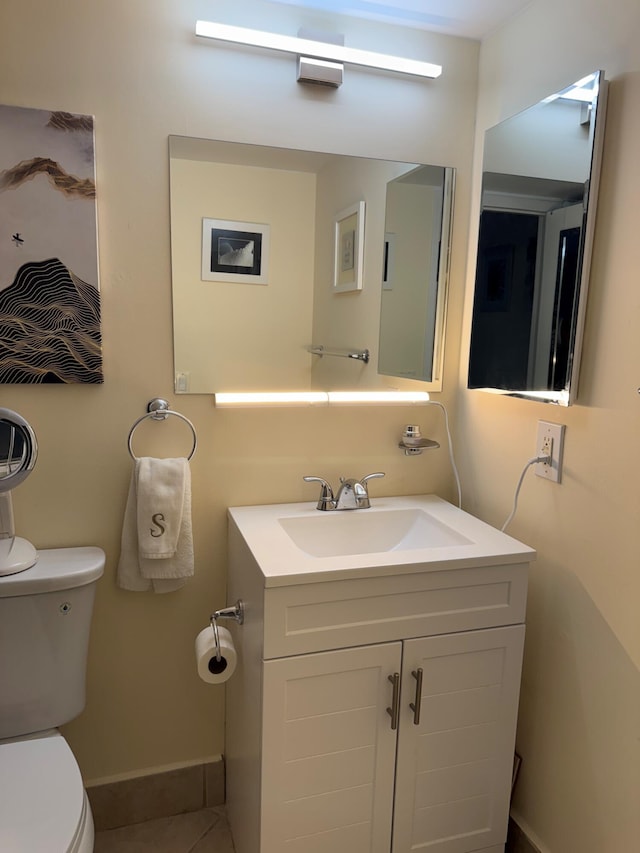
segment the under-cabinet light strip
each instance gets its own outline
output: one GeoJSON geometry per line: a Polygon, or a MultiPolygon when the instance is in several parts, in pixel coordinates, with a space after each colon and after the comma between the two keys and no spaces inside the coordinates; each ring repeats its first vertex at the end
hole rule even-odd
{"type": "Polygon", "coordinates": [[[406,405],[426,403],[430,400],[428,392],[416,391],[380,391],[376,392],[228,392],[215,394],[215,407],[238,408],[269,406],[347,405],[406,405]]]}
{"type": "Polygon", "coordinates": [[[216,23],[198,20],[195,31],[197,36],[233,43],[274,50],[314,58],[373,68],[427,78],[438,78],[442,72],[442,66],[436,64],[347,47],[339,45],[216,23]]]}
{"type": "Polygon", "coordinates": [[[227,392],[215,394],[215,407],[242,407],[265,406],[289,406],[328,405],[327,393],[323,392],[227,392]]]}
{"type": "Polygon", "coordinates": [[[397,405],[417,404],[429,402],[429,392],[415,391],[376,391],[350,392],[334,391],[327,394],[330,405],[376,404],[397,405]]]}

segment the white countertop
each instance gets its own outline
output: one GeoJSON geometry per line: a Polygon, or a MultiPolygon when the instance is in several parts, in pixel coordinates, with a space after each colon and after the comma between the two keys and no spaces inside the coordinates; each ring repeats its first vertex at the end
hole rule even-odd
{"type": "Polygon", "coordinates": [[[385,575],[532,562],[536,551],[434,495],[414,496],[371,498],[371,509],[324,512],[317,510],[315,502],[236,507],[229,508],[228,512],[248,546],[263,574],[266,587],[385,575]],[[464,542],[438,547],[407,548],[331,556],[313,556],[296,546],[279,520],[306,517],[325,526],[327,537],[331,537],[331,524],[338,515],[343,526],[348,517],[383,513],[400,509],[420,509],[437,522],[456,532],[464,542]]]}

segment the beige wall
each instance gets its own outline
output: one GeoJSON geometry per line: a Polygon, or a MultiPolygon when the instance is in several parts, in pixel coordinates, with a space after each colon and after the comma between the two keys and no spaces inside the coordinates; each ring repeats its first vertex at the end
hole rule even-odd
{"type": "Polygon", "coordinates": [[[316,179],[313,173],[244,166],[171,157],[171,254],[173,286],[173,325],[176,371],[188,371],[191,391],[241,391],[304,390],[310,387],[311,356],[304,349],[311,342],[313,287],[316,179]],[[269,225],[268,281],[262,285],[201,280],[202,217],[269,225]]]}
{"type": "MultiPolygon", "coordinates": [[[[350,44],[442,62],[446,71],[438,82],[410,81],[348,69],[344,86],[336,92],[296,85],[294,59],[199,43],[192,34],[195,20],[216,14],[219,20],[293,33],[302,24],[322,24],[290,8],[250,0],[239,13],[236,0],[211,3],[200,0],[68,0],[63,4],[24,0],[18,9],[3,8],[0,30],[0,103],[95,114],[105,382],[102,387],[1,387],[0,405],[17,410],[31,422],[40,439],[40,457],[33,475],[14,492],[17,531],[41,548],[94,543],[105,548],[109,560],[97,596],[89,663],[87,709],[65,731],[88,780],[202,758],[223,752],[223,690],[198,681],[192,643],[213,609],[225,603],[226,506],[313,499],[316,491],[301,480],[303,474],[319,474],[332,479],[384,469],[388,477],[372,485],[372,495],[434,492],[453,497],[446,450],[408,459],[396,447],[403,423],[421,423],[424,433],[446,443],[438,409],[216,411],[209,396],[173,396],[169,214],[168,135],[174,134],[335,151],[391,159],[458,167],[450,316],[444,401],[454,404],[467,231],[478,48],[473,42],[345,20],[344,32],[350,44]],[[121,524],[131,464],[126,445],[129,429],[151,398],[162,395],[197,425],[200,446],[192,464],[196,577],[180,592],[164,596],[123,592],[114,585],[121,524]]],[[[175,455],[189,450],[189,434],[177,423],[146,423],[136,435],[134,449],[140,455],[175,455]]]]}
{"type": "MultiPolygon", "coordinates": [[[[640,8],[635,0],[566,0],[562,3],[539,0],[482,44],[472,223],[477,221],[482,133],[485,128],[591,71],[602,67],[611,81],[606,141],[578,406],[567,410],[515,399],[498,398],[479,392],[462,392],[456,424],[458,441],[464,455],[462,476],[467,508],[489,522],[500,526],[509,513],[514,487],[522,466],[534,453],[537,420],[544,419],[566,424],[564,480],[558,487],[528,473],[510,533],[538,549],[539,557],[531,572],[527,635],[518,740],[523,762],[514,803],[516,816],[545,853],[615,853],[637,849],[640,836],[639,684],[640,644],[639,501],[640,449],[640,291],[637,272],[640,265],[640,245],[637,235],[637,209],[640,196],[640,8]]],[[[470,251],[460,382],[464,388],[474,249],[470,251]]]]}

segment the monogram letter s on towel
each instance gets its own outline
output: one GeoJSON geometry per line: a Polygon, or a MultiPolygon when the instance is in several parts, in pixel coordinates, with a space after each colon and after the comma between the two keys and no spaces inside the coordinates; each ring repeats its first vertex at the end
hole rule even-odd
{"type": "Polygon", "coordinates": [[[165,521],[165,516],[161,513],[157,513],[152,516],[152,522],[158,529],[159,527],[159,532],[155,532],[153,528],[150,528],[150,535],[156,538],[162,536],[166,530],[166,526],[161,523],[165,521]]]}

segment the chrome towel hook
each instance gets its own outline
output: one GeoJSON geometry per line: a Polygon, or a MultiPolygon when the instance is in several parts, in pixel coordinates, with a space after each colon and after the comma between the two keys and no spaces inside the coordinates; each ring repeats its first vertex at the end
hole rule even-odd
{"type": "Polygon", "coordinates": [[[186,459],[191,460],[197,449],[197,437],[195,428],[191,421],[183,415],[178,412],[171,410],[167,401],[161,398],[154,398],[147,404],[147,413],[143,415],[135,421],[129,433],[128,440],[128,449],[131,456],[134,460],[138,459],[133,452],[132,447],[132,441],[133,435],[137,427],[140,423],[148,418],[158,421],[164,421],[168,416],[172,415],[181,419],[188,425],[192,433],[193,445],[192,450],[186,459]]]}

